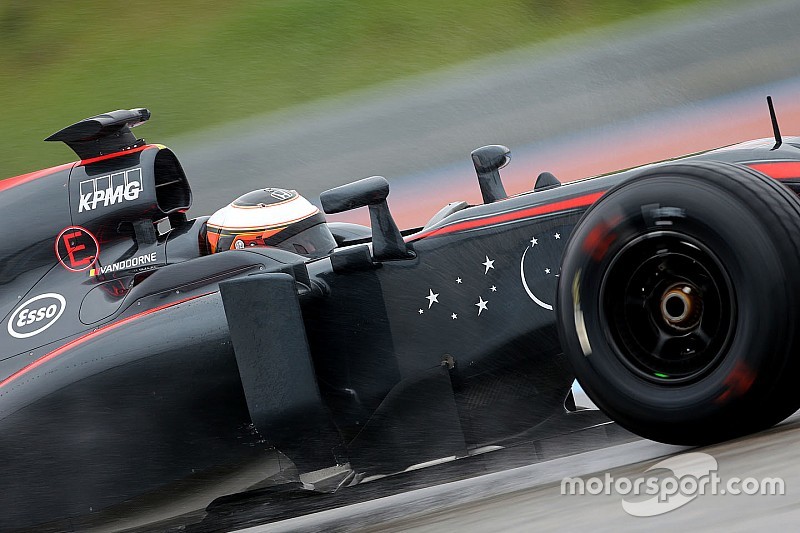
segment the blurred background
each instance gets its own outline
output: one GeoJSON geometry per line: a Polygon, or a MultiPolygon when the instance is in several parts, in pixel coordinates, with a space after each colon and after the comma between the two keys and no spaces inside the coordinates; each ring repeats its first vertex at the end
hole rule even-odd
{"type": "MultiPolygon", "coordinates": [[[[800,4],[795,0],[497,0],[428,1],[349,0],[187,0],[122,2],[105,0],[59,1],[0,0],[0,176],[7,177],[75,159],[66,146],[41,142],[47,135],[82,118],[120,108],[149,107],[154,117],[136,135],[173,147],[182,161],[195,191],[194,216],[208,214],[249,190],[263,186],[293,187],[314,201],[322,190],[373,174],[385,175],[393,186],[389,201],[401,227],[420,226],[447,201],[479,202],[480,196],[468,153],[478,146],[497,143],[510,146],[514,159],[502,174],[510,194],[530,190],[538,173],[547,170],[566,181],[772,134],[764,96],[772,93],[784,134],[794,133],[800,121],[800,46],[800,4]]],[[[347,213],[340,220],[365,221],[364,213],[347,213]]]]}

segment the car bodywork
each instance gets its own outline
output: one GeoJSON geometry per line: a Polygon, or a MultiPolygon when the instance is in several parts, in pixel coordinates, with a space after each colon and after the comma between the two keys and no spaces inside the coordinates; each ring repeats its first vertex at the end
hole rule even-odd
{"type": "MultiPolygon", "coordinates": [[[[0,489],[3,526],[24,526],[94,512],[218,466],[279,448],[302,474],[346,463],[350,481],[393,472],[433,459],[464,456],[537,428],[547,435],[552,420],[563,417],[574,376],[560,348],[553,308],[563,246],[584,211],[610,188],[632,176],[636,169],[563,185],[545,173],[532,191],[506,198],[496,168],[477,167],[486,201],[483,205],[449,204],[423,228],[403,232],[402,255],[380,252],[375,244],[393,236],[384,212],[373,219],[372,241],[369,228],[330,224],[340,246],[328,256],[315,259],[268,247],[207,254],[203,218],[187,219],[192,191],[175,154],[167,148],[125,138],[124,146],[77,147],[81,161],[0,182],[0,211],[6,233],[0,254],[0,307],[3,317],[0,348],[0,455],[7,461],[0,489]]],[[[686,158],[744,163],[800,191],[800,140],[789,138],[777,147],[772,139],[753,141],[686,158]]]]}

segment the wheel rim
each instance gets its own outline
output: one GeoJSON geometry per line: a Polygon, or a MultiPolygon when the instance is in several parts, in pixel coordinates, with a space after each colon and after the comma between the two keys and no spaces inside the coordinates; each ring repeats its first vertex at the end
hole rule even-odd
{"type": "Polygon", "coordinates": [[[691,237],[673,232],[652,232],[638,237],[627,244],[616,256],[607,269],[601,286],[600,299],[606,337],[620,361],[642,378],[664,384],[680,384],[700,379],[714,369],[724,357],[735,328],[735,297],[729,277],[718,258],[706,247],[691,237]]]}

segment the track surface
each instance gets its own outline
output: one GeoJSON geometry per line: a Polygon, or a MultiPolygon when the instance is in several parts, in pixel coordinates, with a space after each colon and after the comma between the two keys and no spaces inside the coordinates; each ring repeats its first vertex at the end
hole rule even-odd
{"type": "Polygon", "coordinates": [[[253,533],[261,531],[308,531],[353,530],[366,532],[387,531],[530,531],[532,527],[537,530],[614,531],[647,529],[652,531],[711,530],[756,531],[778,526],[795,526],[800,520],[797,491],[800,486],[800,469],[797,465],[797,443],[800,438],[800,418],[795,417],[765,433],[715,446],[691,450],[712,454],[718,461],[720,477],[725,480],[735,477],[780,477],[787,483],[785,496],[701,495],[683,507],[659,516],[643,518],[630,516],[623,511],[620,495],[561,495],[561,479],[565,476],[589,478],[609,472],[615,479],[623,476],[634,479],[655,463],[655,458],[685,451],[685,449],[642,440],[497,473],[294,519],[278,524],[244,530],[253,533]]]}
{"type": "Polygon", "coordinates": [[[780,477],[786,482],[786,494],[782,496],[702,495],[685,506],[660,516],[641,518],[624,513],[619,495],[581,496],[562,495],[560,482],[563,475],[578,476],[582,469],[585,480],[594,472],[609,472],[615,479],[624,476],[634,479],[657,461],[651,460],[639,462],[644,455],[652,454],[665,455],[676,449],[644,440],[534,466],[530,471],[507,472],[517,478],[518,487],[509,486],[505,493],[437,510],[432,510],[407,516],[387,514],[379,527],[363,529],[375,531],[526,531],[534,524],[539,530],[571,529],[582,531],[620,531],[646,528],[651,531],[682,531],[711,530],[754,531],[781,526],[796,526],[800,521],[800,508],[797,504],[800,484],[800,469],[797,465],[797,444],[800,437],[800,420],[796,418],[766,433],[715,446],[693,450],[709,453],[719,462],[719,474],[723,479],[753,477],[780,477]],[[540,475],[536,482],[527,487],[526,482],[532,475],[540,475]]]}
{"type": "MultiPolygon", "coordinates": [[[[399,196],[424,204],[429,217],[443,202],[443,187],[469,191],[466,200],[480,198],[469,159],[469,151],[484,144],[503,143],[514,149],[514,160],[503,176],[512,192],[530,189],[537,172],[548,169],[569,180],[669,156],[771,133],[763,99],[766,92],[781,88],[774,84],[800,74],[800,6],[795,0],[774,0],[762,2],[727,1],[706,3],[691,10],[671,12],[553,41],[545,46],[489,57],[441,72],[394,83],[168,142],[178,151],[196,190],[194,214],[208,214],[241,194],[260,186],[289,186],[312,198],[324,189],[370,175],[383,174],[394,184],[390,202],[403,222],[404,206],[394,207],[399,196]],[[738,93],[740,98],[733,102],[716,97],[738,93]],[[764,87],[742,98],[741,91],[755,87],[764,87]]],[[[794,90],[776,96],[776,106],[785,128],[793,123],[788,113],[800,119],[800,99],[794,90]]]]}
{"type": "MultiPolygon", "coordinates": [[[[238,195],[261,186],[291,186],[312,197],[328,187],[373,174],[384,174],[392,180],[391,205],[402,225],[420,224],[440,206],[453,199],[477,200],[478,192],[468,158],[469,151],[482,144],[503,143],[515,150],[514,162],[504,175],[510,193],[530,189],[537,172],[549,169],[565,180],[771,134],[763,97],[773,93],[785,134],[797,134],[800,123],[800,4],[794,0],[773,1],[708,3],[689,11],[668,13],[554,42],[537,50],[521,50],[455,68],[173,141],[196,190],[194,215],[209,214],[238,195]],[[443,193],[457,189],[461,199],[443,193]]],[[[578,444],[570,456],[320,512],[253,528],[278,531],[352,529],[500,531],[539,529],[619,530],[624,529],[752,529],[795,524],[800,520],[800,468],[795,453],[800,435],[800,421],[796,418],[769,432],[705,449],[718,459],[720,476],[782,476],[786,483],[786,496],[702,496],[682,508],[658,517],[637,519],[624,514],[618,496],[563,496],[558,493],[560,478],[602,472],[634,476],[654,463],[652,459],[681,450],[642,440],[586,452],[578,444]]],[[[252,515],[246,526],[260,523],[252,515]]]]}

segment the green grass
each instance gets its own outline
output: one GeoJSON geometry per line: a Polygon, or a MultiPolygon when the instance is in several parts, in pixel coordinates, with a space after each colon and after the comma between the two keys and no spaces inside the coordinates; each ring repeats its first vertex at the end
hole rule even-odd
{"type": "Polygon", "coordinates": [[[84,117],[119,108],[146,106],[154,112],[154,120],[140,132],[150,141],[208,126],[383,82],[649,12],[694,2],[690,0],[392,0],[173,0],[125,2],[114,0],[50,0],[42,3],[29,0],[4,0],[0,7],[0,176],[6,177],[75,158],[64,145],[42,144],[43,137],[84,117]]]}

